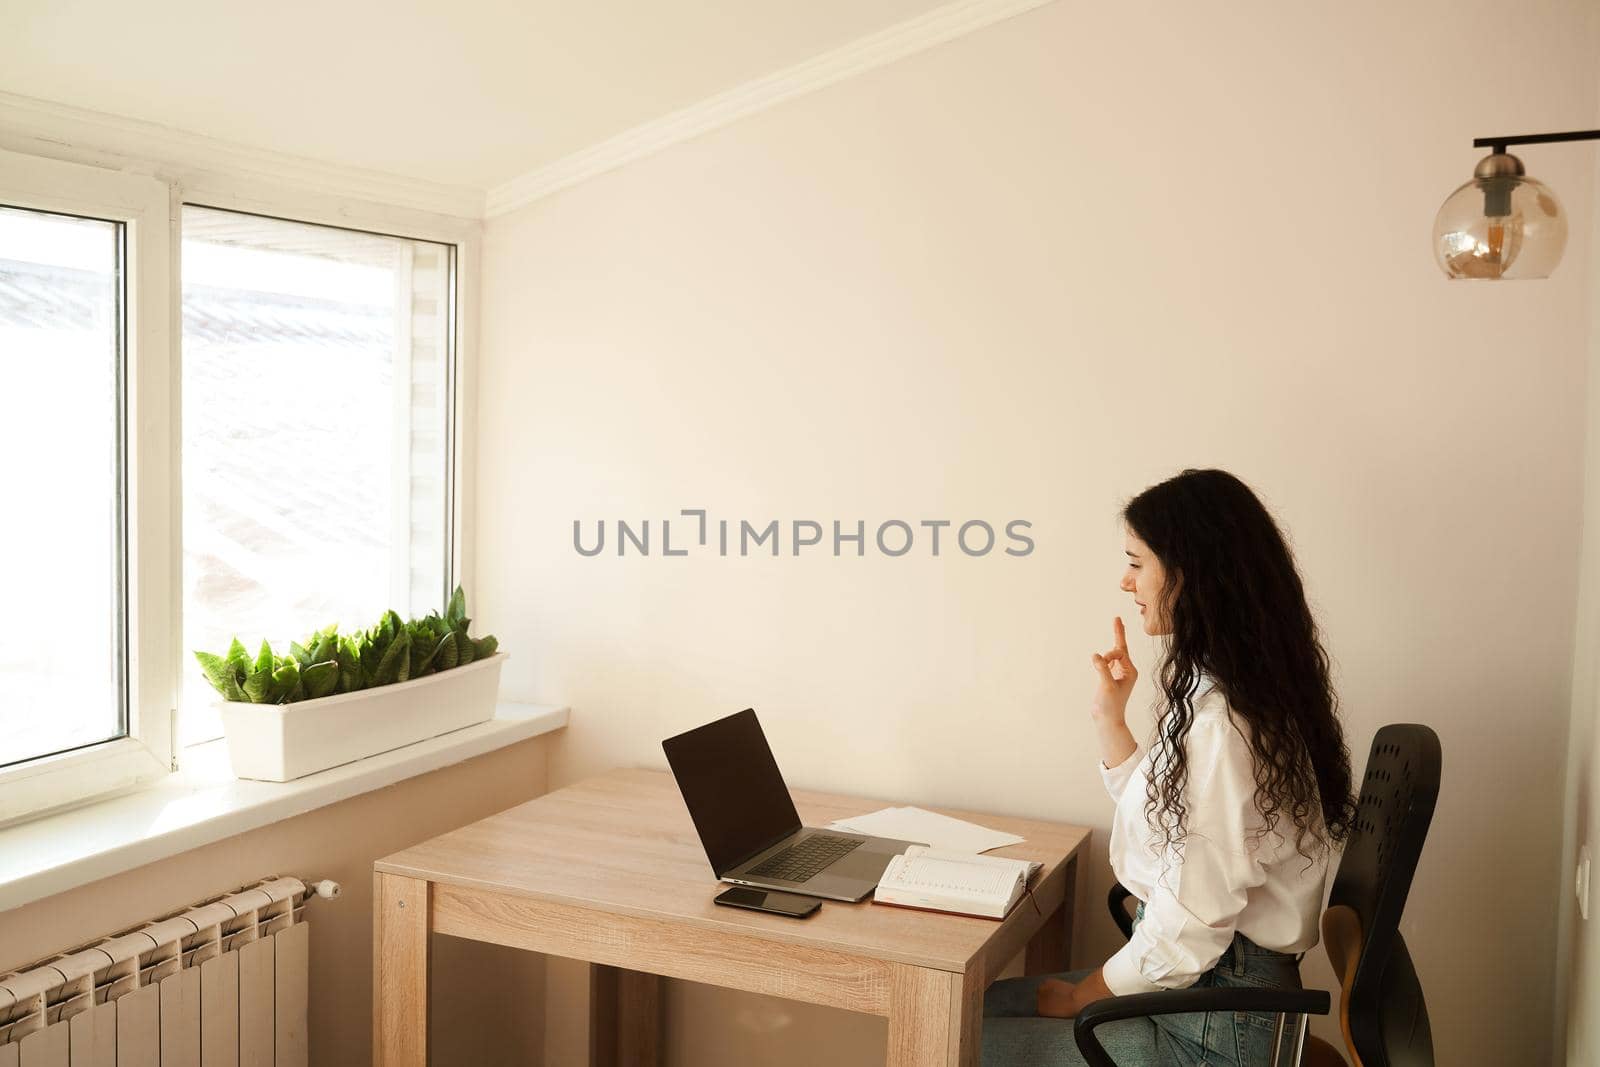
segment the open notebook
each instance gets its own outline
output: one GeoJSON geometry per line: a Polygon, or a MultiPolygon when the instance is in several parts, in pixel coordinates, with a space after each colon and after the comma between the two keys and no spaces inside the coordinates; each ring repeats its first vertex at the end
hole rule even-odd
{"type": "Polygon", "coordinates": [[[927,848],[913,844],[902,854],[891,859],[873,896],[876,903],[999,919],[1004,917],[1023,895],[1032,876],[1043,867],[1037,862],[927,848]]]}

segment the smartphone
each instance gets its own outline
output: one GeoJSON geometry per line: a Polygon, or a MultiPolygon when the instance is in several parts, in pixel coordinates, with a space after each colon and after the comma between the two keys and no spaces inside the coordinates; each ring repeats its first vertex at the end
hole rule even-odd
{"type": "Polygon", "coordinates": [[[733,887],[713,898],[716,904],[749,909],[797,918],[805,918],[819,909],[821,901],[817,898],[797,894],[746,887],[733,887]]]}

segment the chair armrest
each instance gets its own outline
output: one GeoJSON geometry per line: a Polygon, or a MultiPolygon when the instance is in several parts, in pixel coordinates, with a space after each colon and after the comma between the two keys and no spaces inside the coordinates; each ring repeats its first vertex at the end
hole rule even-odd
{"type": "Polygon", "coordinates": [[[1121,931],[1125,939],[1131,939],[1133,932],[1133,922],[1123,903],[1132,896],[1131,892],[1118,882],[1114,881],[1108,894],[1108,906],[1114,920],[1121,931]]]}
{"type": "Polygon", "coordinates": [[[1331,1000],[1329,993],[1321,990],[1296,990],[1230,987],[1180,989],[1105,998],[1089,1005],[1080,1012],[1074,1023],[1075,1040],[1089,1067],[1117,1067],[1094,1035],[1094,1028],[1105,1023],[1131,1018],[1159,1015],[1230,1011],[1256,1011],[1292,1014],[1329,1014],[1331,1000]]]}

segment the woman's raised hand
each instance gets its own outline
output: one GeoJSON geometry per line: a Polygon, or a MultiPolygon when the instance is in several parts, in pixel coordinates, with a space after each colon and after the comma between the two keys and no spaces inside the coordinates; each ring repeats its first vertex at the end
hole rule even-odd
{"type": "Polygon", "coordinates": [[[1092,658],[1099,680],[1091,706],[1094,718],[1120,721],[1125,717],[1126,707],[1138,674],[1128,653],[1124,627],[1120,616],[1114,619],[1114,647],[1107,652],[1093,654],[1092,658]]]}

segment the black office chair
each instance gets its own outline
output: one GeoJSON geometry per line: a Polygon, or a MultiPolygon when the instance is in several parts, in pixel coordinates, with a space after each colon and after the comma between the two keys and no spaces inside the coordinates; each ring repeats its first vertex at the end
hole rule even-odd
{"type": "MultiPolygon", "coordinates": [[[[1440,783],[1441,751],[1437,734],[1422,724],[1393,724],[1382,728],[1374,739],[1365,770],[1355,825],[1346,843],[1321,924],[1324,945],[1341,984],[1340,1019],[1345,1042],[1357,1067],[1434,1067],[1431,1034],[1421,987],[1398,926],[1434,809],[1440,783]]],[[[1263,1010],[1278,1014],[1280,1036],[1289,1016],[1301,1016],[1296,1025],[1303,1028],[1310,1014],[1328,1014],[1331,997],[1324,991],[1221,988],[1188,989],[1107,998],[1087,1006],[1073,1024],[1076,1043],[1090,1067],[1117,1067],[1094,1034],[1096,1027],[1116,1020],[1166,1014],[1263,1010]]],[[[1333,1047],[1315,1037],[1304,1037],[1305,1067],[1344,1067],[1345,1061],[1333,1047]]],[[[1132,936],[1132,920],[1125,907],[1131,893],[1116,883],[1107,898],[1112,917],[1127,938],[1132,936]]]]}
{"type": "MultiPolygon", "coordinates": [[[[1421,725],[1392,725],[1380,730],[1374,741],[1364,777],[1356,826],[1345,848],[1322,921],[1323,942],[1340,984],[1340,1027],[1352,1062],[1359,1067],[1434,1067],[1430,1027],[1421,984],[1398,926],[1426,837],[1439,791],[1442,759],[1439,739],[1432,729],[1421,725]]],[[[1307,1046],[1307,1067],[1344,1067],[1345,1061],[1333,1047],[1315,1039],[1307,1046]]]]}

